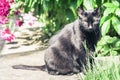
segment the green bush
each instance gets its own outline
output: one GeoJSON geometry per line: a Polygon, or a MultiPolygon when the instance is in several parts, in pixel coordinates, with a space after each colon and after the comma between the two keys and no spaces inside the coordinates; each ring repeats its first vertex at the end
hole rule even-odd
{"type": "Polygon", "coordinates": [[[114,37],[107,36],[103,36],[99,42],[98,42],[96,50],[96,55],[99,56],[106,56],[115,55],[119,55],[120,53],[120,39],[114,36],[114,37]]]}
{"type": "Polygon", "coordinates": [[[120,20],[119,22],[120,18],[120,3],[116,0],[112,0],[111,2],[107,2],[103,4],[103,8],[104,12],[103,12],[101,20],[101,24],[102,28],[101,26],[102,35],[104,36],[108,33],[109,34],[111,34],[111,36],[115,36],[117,32],[117,35],[120,35],[120,27],[119,29],[120,25],[120,20]],[[116,31],[113,31],[114,30],[116,31]]]}
{"type": "Polygon", "coordinates": [[[103,11],[101,16],[101,20],[100,24],[101,28],[102,37],[100,41],[97,46],[97,51],[96,49],[97,56],[102,56],[115,55],[119,55],[120,53],[120,1],[118,0],[112,0],[105,2],[102,7],[103,11]]]}

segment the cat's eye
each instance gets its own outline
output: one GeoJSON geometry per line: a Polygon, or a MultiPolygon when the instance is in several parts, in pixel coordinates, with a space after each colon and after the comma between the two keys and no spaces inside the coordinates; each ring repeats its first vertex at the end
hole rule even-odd
{"type": "Polygon", "coordinates": [[[82,14],[83,16],[87,16],[89,14],[87,12],[83,12],[82,14]]]}
{"type": "Polygon", "coordinates": [[[100,20],[101,19],[97,17],[93,17],[94,21],[95,21],[99,22],[100,20]]]}
{"type": "Polygon", "coordinates": [[[98,22],[94,22],[93,25],[98,25],[100,23],[98,22]]]}
{"type": "Polygon", "coordinates": [[[96,12],[92,12],[92,15],[97,17],[101,16],[96,12]]]}
{"type": "Polygon", "coordinates": [[[92,15],[95,16],[98,14],[96,12],[92,12],[92,15]]]}
{"type": "Polygon", "coordinates": [[[86,11],[84,14],[86,17],[88,15],[86,11]]]}

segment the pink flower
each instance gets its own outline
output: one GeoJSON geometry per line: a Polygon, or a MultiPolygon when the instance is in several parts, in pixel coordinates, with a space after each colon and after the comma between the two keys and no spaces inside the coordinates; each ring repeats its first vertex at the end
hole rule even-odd
{"type": "Polygon", "coordinates": [[[34,16],[33,17],[33,13],[29,13],[27,14],[22,14],[23,19],[25,24],[26,24],[30,26],[31,26],[36,22],[37,22],[38,19],[34,16]]]}
{"type": "Polygon", "coordinates": [[[0,37],[7,41],[11,41],[10,42],[16,37],[12,34],[11,34],[8,28],[5,29],[1,31],[0,32],[0,37]]]}
{"type": "Polygon", "coordinates": [[[23,21],[19,20],[18,18],[16,21],[16,25],[20,27],[21,27],[21,26],[23,23],[23,21]]]}
{"type": "Polygon", "coordinates": [[[20,11],[19,10],[15,10],[14,13],[15,15],[19,15],[20,13],[20,11]]]}
{"type": "Polygon", "coordinates": [[[7,16],[9,14],[10,6],[8,1],[4,0],[0,0],[0,16],[7,16]]]}
{"type": "Polygon", "coordinates": [[[8,21],[7,17],[3,16],[0,16],[0,24],[6,24],[7,20],[8,21]]]}

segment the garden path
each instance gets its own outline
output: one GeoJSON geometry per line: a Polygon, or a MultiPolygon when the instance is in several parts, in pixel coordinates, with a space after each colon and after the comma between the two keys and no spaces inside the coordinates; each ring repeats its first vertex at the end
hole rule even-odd
{"type": "MultiPolygon", "coordinates": [[[[81,74],[83,78],[83,74],[82,73],[80,74],[68,75],[70,76],[64,75],[60,75],[54,76],[56,75],[50,75],[46,72],[39,70],[34,71],[30,70],[29,70],[13,69],[12,66],[15,65],[24,64],[22,65],[38,66],[44,65],[44,50],[41,51],[37,50],[36,51],[26,52],[21,53],[21,52],[17,54],[1,55],[0,56],[0,80],[81,80],[80,78],[81,74]]],[[[109,67],[112,63],[112,61],[113,59],[115,63],[119,64],[120,62],[120,57],[116,56],[114,57],[105,57],[95,58],[97,62],[98,60],[100,64],[101,63],[104,66],[109,64],[109,67]],[[108,64],[106,63],[109,62],[108,64]]]]}
{"type": "Polygon", "coordinates": [[[33,66],[40,66],[44,64],[44,51],[34,51],[27,53],[13,54],[2,56],[0,56],[0,80],[78,80],[79,78],[79,76],[78,75],[66,76],[66,75],[64,76],[60,75],[56,76],[54,75],[50,75],[46,72],[38,70],[36,71],[29,70],[13,69],[12,66],[15,65],[21,64],[33,66]]]}

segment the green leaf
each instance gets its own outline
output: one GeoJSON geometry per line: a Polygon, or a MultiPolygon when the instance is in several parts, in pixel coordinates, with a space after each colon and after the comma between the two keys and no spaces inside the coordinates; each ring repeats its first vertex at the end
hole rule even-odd
{"type": "Polygon", "coordinates": [[[110,20],[108,20],[103,23],[101,31],[102,31],[102,36],[105,36],[108,31],[109,31],[110,27],[110,20]]]}
{"type": "Polygon", "coordinates": [[[76,16],[76,12],[74,8],[75,7],[70,6],[70,8],[72,12],[74,15],[75,16],[76,16]]]}
{"type": "Polygon", "coordinates": [[[77,0],[77,8],[80,6],[83,1],[81,0],[77,0]]]}
{"type": "Polygon", "coordinates": [[[98,46],[97,44],[96,51],[97,52],[99,52],[103,47],[102,46],[98,46]]]}
{"type": "Polygon", "coordinates": [[[112,0],[112,2],[114,5],[119,6],[119,2],[115,0],[112,0]]]}
{"type": "Polygon", "coordinates": [[[116,47],[111,50],[116,50],[116,51],[120,50],[120,46],[118,47],[114,46],[116,47]]]}
{"type": "Polygon", "coordinates": [[[118,47],[120,51],[120,40],[115,43],[115,47],[118,47]]]}
{"type": "Polygon", "coordinates": [[[108,45],[107,45],[103,47],[104,51],[109,51],[109,49],[108,45]]]}
{"type": "Polygon", "coordinates": [[[74,1],[69,5],[71,5],[70,8],[72,12],[74,15],[75,17],[76,15],[76,11],[75,11],[77,6],[76,3],[76,1],[74,1]]]}
{"type": "Polygon", "coordinates": [[[107,40],[111,38],[110,36],[103,36],[100,41],[99,41],[97,45],[99,46],[103,46],[107,44],[107,40]]]}
{"type": "Polygon", "coordinates": [[[113,50],[110,52],[112,56],[114,56],[118,54],[117,51],[113,51],[113,50]]]}
{"type": "Polygon", "coordinates": [[[105,55],[107,55],[110,51],[109,47],[107,46],[108,45],[104,46],[102,50],[104,51],[100,54],[105,55]]]}
{"type": "Polygon", "coordinates": [[[120,17],[120,8],[117,8],[115,12],[116,15],[120,17]]]}
{"type": "Polygon", "coordinates": [[[112,17],[108,15],[109,16],[103,16],[100,21],[100,26],[102,26],[102,24],[106,21],[112,17]]]}
{"type": "Polygon", "coordinates": [[[31,7],[31,6],[34,1],[30,0],[29,1],[29,2],[28,6],[31,7]]]}
{"type": "Polygon", "coordinates": [[[106,16],[103,16],[100,21],[100,25],[101,27],[104,22],[105,22],[106,16]]]}
{"type": "Polygon", "coordinates": [[[119,36],[120,34],[120,22],[117,17],[113,16],[112,19],[112,24],[115,30],[118,34],[119,36]]]}
{"type": "Polygon", "coordinates": [[[112,8],[106,8],[103,14],[105,15],[103,16],[108,16],[110,14],[115,12],[116,8],[114,7],[112,8]]]}
{"type": "Polygon", "coordinates": [[[105,3],[102,5],[108,8],[109,8],[118,7],[112,3],[105,3]]]}
{"type": "Polygon", "coordinates": [[[87,10],[94,9],[94,5],[92,4],[94,4],[94,0],[83,0],[83,3],[87,10]]]}
{"type": "Polygon", "coordinates": [[[48,9],[48,8],[44,0],[43,5],[44,12],[45,10],[47,13],[48,9]]]}
{"type": "Polygon", "coordinates": [[[117,38],[118,37],[110,37],[107,39],[107,43],[108,43],[111,44],[109,43],[114,44],[116,42],[117,38]]]}
{"type": "Polygon", "coordinates": [[[37,0],[34,0],[32,4],[31,3],[31,7],[34,7],[35,3],[37,3],[37,0]]]}

